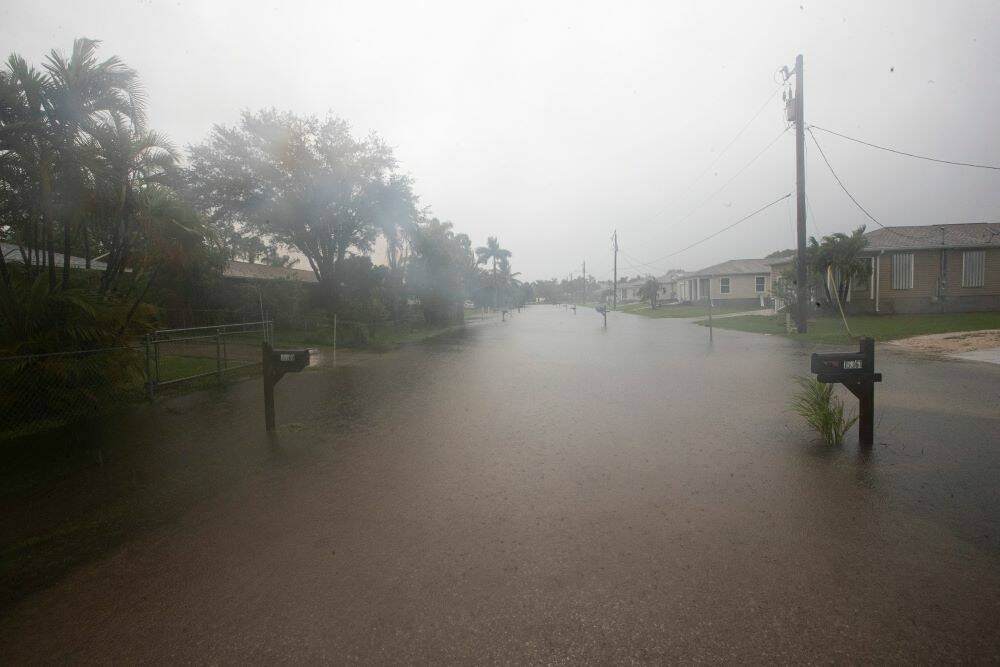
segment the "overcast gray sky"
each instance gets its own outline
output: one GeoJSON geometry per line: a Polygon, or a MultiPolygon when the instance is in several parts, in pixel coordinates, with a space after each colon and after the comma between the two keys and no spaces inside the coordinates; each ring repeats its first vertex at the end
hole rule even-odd
{"type": "MultiPolygon", "coordinates": [[[[756,257],[795,244],[792,199],[687,252],[658,260],[794,189],[794,135],[790,130],[715,197],[708,199],[785,128],[780,92],[707,174],[695,180],[776,89],[775,71],[805,55],[806,121],[904,150],[964,161],[1000,164],[1000,95],[996,70],[1000,57],[1000,2],[513,2],[217,2],[163,1],[0,3],[0,45],[38,63],[53,46],[68,52],[77,35],[103,39],[103,54],[117,54],[139,71],[149,92],[151,123],[182,146],[204,139],[214,123],[233,124],[242,110],[266,107],[345,117],[359,134],[376,131],[392,144],[424,203],[480,244],[493,234],[514,253],[513,266],[528,278],[565,277],[585,260],[590,274],[610,276],[610,235],[617,227],[621,241],[620,274],[700,267],[734,257],[756,257]]],[[[816,132],[832,163],[855,196],[885,225],[1000,220],[1000,172],[938,165],[882,153],[816,132]]],[[[811,144],[806,169],[812,234],[848,230],[867,221],[839,189],[811,144]]]]}

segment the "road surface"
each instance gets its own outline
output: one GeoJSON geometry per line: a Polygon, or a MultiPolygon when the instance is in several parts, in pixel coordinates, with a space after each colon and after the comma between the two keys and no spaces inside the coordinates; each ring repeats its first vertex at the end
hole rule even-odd
{"type": "Polygon", "coordinates": [[[95,553],[46,586],[20,589],[0,621],[0,658],[4,662],[611,662],[714,661],[741,662],[1000,661],[1000,367],[930,359],[879,349],[876,442],[871,454],[859,453],[854,430],[843,448],[823,447],[787,409],[792,376],[808,371],[808,349],[784,338],[718,330],[709,345],[707,330],[684,321],[611,314],[607,331],[596,312],[538,306],[499,322],[377,357],[284,377],[277,390],[278,434],[264,436],[259,381],[169,400],[78,437],[99,442],[99,462],[7,514],[3,534],[20,539],[68,512],[96,518],[72,538],[95,553]]]}

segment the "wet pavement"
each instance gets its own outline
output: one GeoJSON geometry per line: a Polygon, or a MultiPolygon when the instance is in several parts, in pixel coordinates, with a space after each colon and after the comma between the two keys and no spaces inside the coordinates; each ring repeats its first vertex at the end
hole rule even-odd
{"type": "Polygon", "coordinates": [[[50,537],[42,544],[57,557],[78,542],[97,540],[96,556],[75,564],[48,586],[19,590],[0,620],[0,661],[10,662],[442,662],[473,661],[604,662],[686,660],[741,662],[956,661],[997,662],[1000,647],[1000,366],[935,359],[878,349],[877,444],[869,454],[858,450],[853,429],[843,448],[823,447],[787,409],[792,376],[807,371],[809,349],[783,338],[716,330],[710,345],[707,330],[684,321],[611,314],[607,331],[595,312],[539,306],[510,318],[381,356],[345,358],[345,365],[286,376],[277,389],[278,434],[264,436],[259,381],[173,399],[76,436],[95,461],[83,472],[68,472],[43,492],[25,491],[2,525],[4,538],[24,542],[68,513],[88,518],[71,538],[50,537]]]}

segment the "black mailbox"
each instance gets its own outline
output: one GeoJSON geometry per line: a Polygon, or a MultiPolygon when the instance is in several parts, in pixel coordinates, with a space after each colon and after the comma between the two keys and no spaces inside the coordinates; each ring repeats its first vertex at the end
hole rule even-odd
{"type": "Polygon", "coordinates": [[[855,353],[812,353],[811,358],[811,372],[816,374],[818,381],[824,383],[841,383],[859,399],[859,439],[862,445],[873,445],[874,417],[874,384],[882,381],[882,374],[875,371],[874,340],[870,338],[861,338],[859,351],[855,353]]]}
{"type": "Polygon", "coordinates": [[[271,350],[271,367],[275,370],[283,372],[297,372],[301,371],[307,367],[309,363],[310,353],[309,349],[281,350],[271,350]]]}
{"type": "Polygon", "coordinates": [[[848,373],[852,374],[873,372],[873,360],[862,353],[812,353],[811,358],[811,372],[815,374],[831,374],[848,373]]]}
{"type": "Polygon", "coordinates": [[[309,365],[310,349],[278,350],[273,349],[267,341],[262,344],[262,356],[266,430],[272,432],[275,428],[274,387],[286,372],[300,372],[309,365]]]}

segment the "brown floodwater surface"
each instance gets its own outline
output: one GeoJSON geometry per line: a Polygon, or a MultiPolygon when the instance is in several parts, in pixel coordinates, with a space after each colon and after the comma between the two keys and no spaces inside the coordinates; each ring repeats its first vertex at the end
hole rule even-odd
{"type": "Polygon", "coordinates": [[[793,376],[807,372],[809,349],[781,337],[708,330],[683,321],[610,313],[605,331],[599,313],[538,306],[513,316],[383,355],[351,355],[284,378],[276,389],[278,433],[265,435],[259,379],[164,401],[71,433],[57,455],[12,458],[4,475],[4,613],[0,623],[2,662],[551,661],[961,661],[996,662],[1000,652],[1000,366],[922,358],[879,347],[876,444],[869,453],[859,450],[853,429],[842,448],[822,446],[787,409],[793,376]]]}

